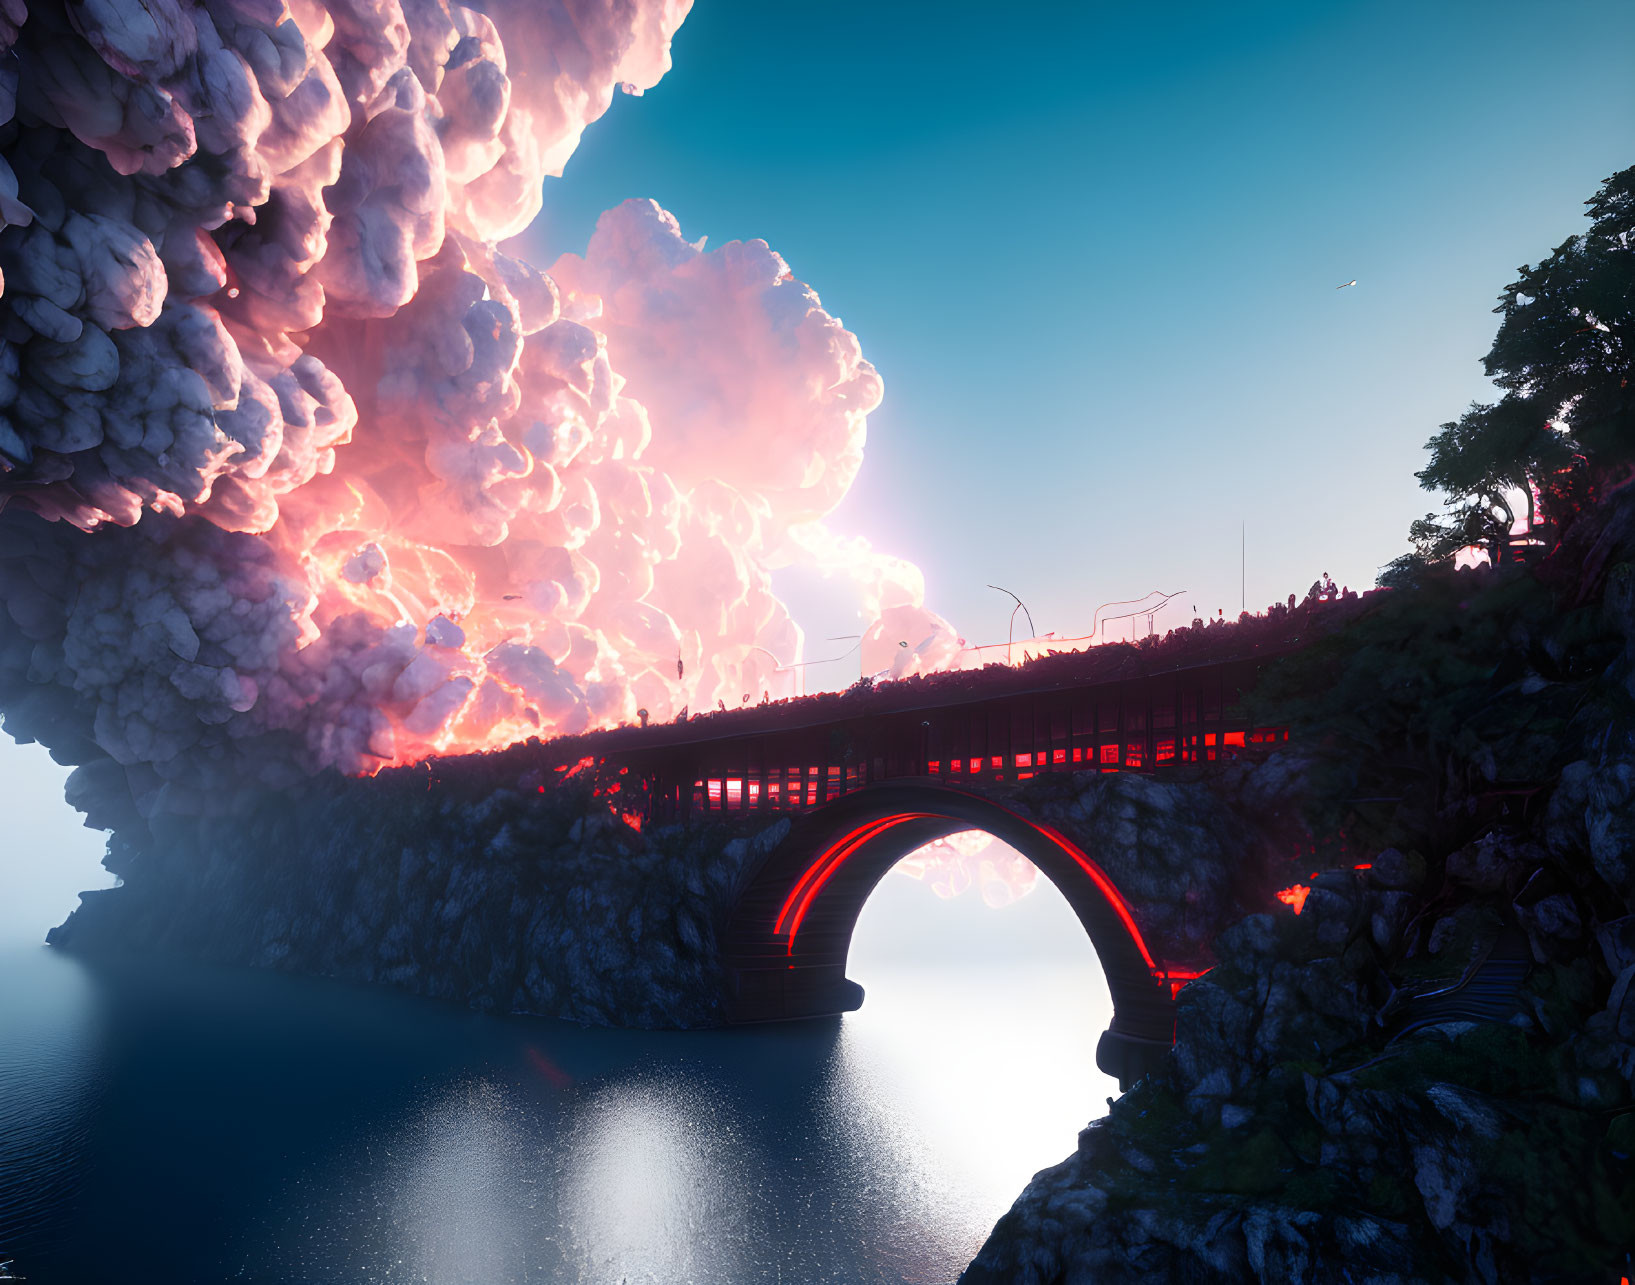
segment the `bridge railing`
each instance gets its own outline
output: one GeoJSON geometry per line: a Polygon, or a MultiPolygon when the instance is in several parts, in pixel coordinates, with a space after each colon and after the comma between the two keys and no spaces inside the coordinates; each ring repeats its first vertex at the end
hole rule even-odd
{"type": "Polygon", "coordinates": [[[1270,750],[1288,739],[1287,728],[1253,725],[1239,703],[1255,674],[1254,662],[1237,663],[1089,687],[1033,692],[963,705],[894,711],[871,717],[631,753],[627,761],[648,785],[649,819],[662,822],[701,813],[808,810],[877,781],[919,776],[980,785],[1024,781],[1045,772],[1160,772],[1270,750]]]}
{"type": "MultiPolygon", "coordinates": [[[[1053,771],[1152,772],[1168,766],[1233,758],[1252,748],[1265,749],[1288,740],[1288,728],[1266,727],[1247,730],[1201,733],[1157,740],[1149,763],[1142,743],[1115,743],[995,756],[927,761],[924,772],[911,772],[906,775],[1002,782],[1006,780],[1025,781],[1041,773],[1053,771]]],[[[699,777],[692,782],[692,806],[699,811],[734,811],[765,808],[805,810],[888,776],[869,774],[865,765],[829,766],[826,784],[821,766],[775,768],[769,775],[699,777]]]]}

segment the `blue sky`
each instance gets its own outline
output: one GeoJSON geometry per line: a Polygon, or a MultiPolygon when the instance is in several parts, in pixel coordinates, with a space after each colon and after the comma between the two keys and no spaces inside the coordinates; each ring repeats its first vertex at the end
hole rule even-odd
{"type": "MultiPolygon", "coordinates": [[[[1603,177],[1635,160],[1635,7],[1626,2],[1036,6],[880,3],[774,4],[702,0],[675,39],[675,70],[643,99],[618,98],[547,193],[545,214],[525,239],[540,262],[584,246],[598,213],[633,195],[657,198],[695,239],[766,238],[857,334],[886,381],[862,475],[835,522],[920,563],[931,603],[974,642],[1003,638],[1010,603],[984,585],[1002,583],[1024,596],[1041,631],[1083,632],[1097,603],[1158,588],[1190,590],[1175,617],[1239,606],[1239,521],[1247,523],[1247,598],[1252,607],[1303,589],[1323,571],[1358,588],[1404,547],[1407,523],[1430,505],[1414,480],[1428,436],[1488,389],[1478,362],[1494,334],[1494,298],[1516,270],[1582,228],[1582,204],[1603,177]]],[[[9,820],[0,852],[0,931],[54,923],[100,875],[100,837],[81,830],[43,753],[0,740],[0,799],[9,820]]],[[[853,633],[852,606],[839,590],[791,577],[784,586],[810,635],[853,633]]]]}
{"type": "MultiPolygon", "coordinates": [[[[599,212],[630,196],[651,196],[677,215],[689,238],[766,238],[857,335],[886,382],[862,475],[835,522],[919,563],[927,575],[929,603],[974,642],[1004,638],[1009,603],[986,584],[1015,589],[1042,630],[1083,633],[1097,604],[1158,588],[1190,590],[1160,627],[1240,603],[1240,521],[1250,608],[1305,589],[1324,571],[1357,588],[1405,548],[1406,525],[1432,505],[1415,480],[1428,436],[1490,390],[1481,372],[1500,288],[1582,225],[1582,204],[1604,177],[1635,159],[1635,5],[1613,4],[1038,5],[1027,14],[967,3],[771,5],[702,0],[675,38],[675,70],[642,99],[618,98],[547,193],[545,212],[523,240],[542,262],[583,247],[599,212]]],[[[784,586],[810,636],[854,631],[846,596],[791,578],[784,586]]]]}

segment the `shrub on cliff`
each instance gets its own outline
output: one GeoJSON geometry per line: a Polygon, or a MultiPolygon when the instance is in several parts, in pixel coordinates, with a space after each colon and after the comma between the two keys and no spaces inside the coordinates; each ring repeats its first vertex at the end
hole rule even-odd
{"type": "Polygon", "coordinates": [[[1635,315],[1635,169],[1614,174],[1587,203],[1592,225],[1587,233],[1570,237],[1540,264],[1525,268],[1500,296],[1501,326],[1483,367],[1504,393],[1496,404],[1476,405],[1430,440],[1431,462],[1417,475],[1428,491],[1446,493],[1444,509],[1412,524],[1414,550],[1392,566],[1390,580],[1403,584],[1468,545],[1484,549],[1495,566],[1524,556],[1538,545],[1519,543],[1512,529],[1525,518],[1521,540],[1552,542],[1606,489],[1627,477],[1635,456],[1635,392],[1629,385],[1635,315]]]}

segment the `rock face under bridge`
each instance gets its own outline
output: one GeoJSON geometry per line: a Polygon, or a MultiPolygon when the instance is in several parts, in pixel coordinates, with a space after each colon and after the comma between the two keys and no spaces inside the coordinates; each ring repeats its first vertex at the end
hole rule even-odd
{"type": "MultiPolygon", "coordinates": [[[[808,868],[837,824],[849,825],[875,801],[901,814],[905,787],[921,813],[939,783],[892,783],[843,796],[844,809],[798,817],[720,811],[682,823],[637,825],[619,812],[604,771],[588,767],[548,786],[504,756],[490,756],[487,770],[431,790],[424,772],[389,772],[370,779],[323,778],[295,795],[269,794],[244,817],[175,819],[115,834],[108,861],[123,886],[90,895],[50,941],[77,950],[143,949],[397,986],[491,1011],[537,1014],[592,1023],[649,1027],[696,1027],[801,1012],[746,1011],[743,948],[789,871],[808,868]]],[[[1285,752],[1262,762],[1207,765],[1164,780],[1128,773],[1060,773],[989,788],[973,805],[970,791],[946,793],[947,819],[904,823],[872,850],[830,920],[818,968],[840,963],[860,899],[898,856],[939,832],[971,827],[967,818],[1008,817],[1013,841],[1046,829],[1090,857],[1117,890],[1157,968],[1189,975],[1209,965],[1209,943],[1221,926],[1269,901],[1284,840],[1275,836],[1293,762],[1285,752]]],[[[1083,916],[1089,882],[1062,878],[1064,861],[1039,853],[1083,916]]],[[[841,987],[834,1002],[811,1005],[811,1013],[852,1007],[841,987]]],[[[1167,1003],[1170,990],[1152,976],[1141,979],[1167,1003]]],[[[813,909],[804,953],[824,914],[813,909]]],[[[1097,940],[1105,960],[1118,941],[1097,940]]]]}

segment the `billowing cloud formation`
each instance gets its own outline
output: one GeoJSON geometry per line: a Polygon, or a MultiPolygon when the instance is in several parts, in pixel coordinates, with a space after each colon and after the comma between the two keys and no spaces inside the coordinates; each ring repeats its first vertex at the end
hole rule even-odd
{"type": "Polygon", "coordinates": [[[205,507],[221,526],[264,531],[276,520],[279,498],[329,469],[357,421],[353,399],[324,363],[304,351],[327,318],[390,318],[417,293],[422,266],[451,238],[487,242],[516,233],[538,212],[543,177],[558,171],[587,123],[606,110],[615,84],[653,85],[668,66],[668,39],[688,9],[687,0],[601,6],[521,0],[472,9],[442,0],[296,0],[219,0],[203,5],[167,0],[31,5],[10,37],[0,78],[0,117],[10,138],[0,150],[0,266],[5,271],[6,357],[0,392],[0,487],[18,504],[83,527],[134,523],[146,507],[179,514],[205,507]],[[514,73],[499,37],[499,23],[513,24],[530,42],[514,73]]]}
{"type": "Polygon", "coordinates": [[[13,51],[0,70],[0,321],[0,601],[0,706],[13,733],[37,736],[81,769],[79,793],[120,770],[141,812],[219,807],[237,782],[282,780],[324,764],[352,772],[414,758],[790,691],[801,635],[771,588],[771,571],[799,560],[858,580],[882,669],[899,674],[946,664],[958,646],[948,625],[924,609],[920,573],[822,525],[855,477],[881,382],[852,337],[762,241],[704,250],[652,201],[630,201],[603,216],[586,252],[543,272],[496,249],[538,212],[541,189],[614,94],[656,84],[690,0],[290,0],[151,0],[143,6],[37,3],[0,35],[13,51]]]}

